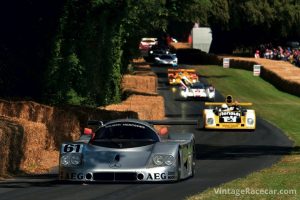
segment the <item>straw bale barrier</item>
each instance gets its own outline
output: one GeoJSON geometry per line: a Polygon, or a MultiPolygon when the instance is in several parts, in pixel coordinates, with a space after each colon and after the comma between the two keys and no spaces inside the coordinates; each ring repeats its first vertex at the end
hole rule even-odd
{"type": "Polygon", "coordinates": [[[149,95],[153,96],[157,95],[157,77],[153,76],[144,75],[141,73],[138,75],[130,75],[130,74],[123,76],[122,83],[123,94],[127,92],[131,94],[136,93],[148,96],[149,95]]]}
{"type": "Polygon", "coordinates": [[[233,56],[217,55],[207,54],[197,49],[185,48],[180,48],[176,50],[177,52],[178,59],[181,63],[188,64],[205,64],[218,65],[223,66],[223,58],[230,58],[230,68],[236,68],[243,69],[251,71],[253,70],[253,65],[256,64],[261,65],[261,77],[272,84],[278,89],[291,94],[298,96],[300,96],[300,68],[299,68],[288,62],[283,61],[266,59],[262,58],[257,59],[255,58],[237,57],[233,56]]]}
{"type": "Polygon", "coordinates": [[[109,105],[102,108],[106,110],[123,111],[133,111],[137,113],[139,119],[146,120],[157,120],[164,119],[165,115],[164,105],[164,101],[163,97],[158,95],[157,90],[157,78],[156,74],[151,71],[151,67],[142,59],[134,60],[133,67],[133,73],[123,76],[122,83],[123,92],[125,95],[126,99],[119,104],[109,105]]]}
{"type": "Polygon", "coordinates": [[[75,106],[53,107],[29,101],[10,101],[0,100],[0,156],[1,160],[0,169],[0,176],[5,176],[5,174],[20,171],[28,173],[44,173],[49,171],[58,165],[58,150],[61,143],[67,141],[73,141],[79,138],[80,134],[88,119],[104,119],[106,120],[120,118],[138,118],[137,113],[130,111],[119,112],[75,106]]]}
{"type": "MultiPolygon", "coordinates": [[[[230,67],[243,69],[251,71],[253,70],[253,65],[256,64],[261,65],[261,72],[260,76],[280,90],[300,97],[300,68],[297,67],[290,63],[285,61],[273,60],[261,58],[258,59],[252,58],[237,57],[227,56],[230,60],[230,67]]],[[[224,56],[220,56],[216,59],[221,60],[218,62],[222,62],[224,56]]]]}
{"type": "Polygon", "coordinates": [[[132,95],[127,99],[120,104],[111,105],[104,107],[106,110],[123,111],[129,110],[138,113],[138,118],[144,120],[159,120],[164,119],[165,115],[164,108],[164,100],[162,96],[154,96],[136,95],[132,95]]]}
{"type": "Polygon", "coordinates": [[[69,141],[73,141],[79,138],[80,134],[88,119],[109,120],[123,118],[135,118],[153,120],[163,119],[165,114],[164,111],[164,102],[163,98],[157,94],[157,78],[151,70],[150,65],[134,65],[134,70],[131,75],[126,75],[123,77],[122,84],[123,91],[126,95],[127,99],[120,104],[110,105],[104,108],[93,108],[77,106],[71,106],[55,107],[41,104],[31,101],[12,101],[0,100],[0,177],[4,177],[10,174],[19,173],[28,173],[32,174],[45,173],[51,173],[58,165],[59,147],[62,142],[69,141]]]}

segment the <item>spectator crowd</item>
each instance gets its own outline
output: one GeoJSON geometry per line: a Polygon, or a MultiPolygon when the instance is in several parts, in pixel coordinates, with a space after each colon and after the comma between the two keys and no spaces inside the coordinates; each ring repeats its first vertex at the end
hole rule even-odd
{"type": "Polygon", "coordinates": [[[297,66],[298,67],[300,67],[300,48],[284,47],[286,48],[280,47],[282,46],[273,47],[273,45],[271,44],[266,44],[264,45],[260,45],[258,49],[255,52],[254,57],[257,58],[263,58],[270,59],[287,61],[297,66]]]}

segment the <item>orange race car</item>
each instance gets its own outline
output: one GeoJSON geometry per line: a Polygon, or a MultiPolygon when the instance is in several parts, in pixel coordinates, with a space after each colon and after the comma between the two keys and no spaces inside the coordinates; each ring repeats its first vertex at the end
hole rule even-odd
{"type": "Polygon", "coordinates": [[[170,85],[177,85],[181,84],[182,79],[187,79],[192,83],[198,82],[199,80],[199,78],[197,74],[195,69],[168,69],[168,80],[170,85]]]}

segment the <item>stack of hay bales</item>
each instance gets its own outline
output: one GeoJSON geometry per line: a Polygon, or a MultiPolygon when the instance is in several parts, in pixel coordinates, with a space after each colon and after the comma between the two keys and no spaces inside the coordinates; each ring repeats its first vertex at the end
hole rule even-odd
{"type": "Polygon", "coordinates": [[[30,101],[12,101],[0,100],[0,176],[4,177],[9,174],[18,172],[31,174],[44,173],[50,173],[58,166],[59,156],[59,147],[62,142],[73,141],[79,138],[85,125],[87,120],[91,119],[102,120],[107,120],[125,118],[135,118],[151,120],[158,120],[164,118],[164,102],[163,98],[157,94],[157,77],[153,74],[149,65],[137,65],[131,75],[125,75],[122,82],[123,88],[123,92],[127,94],[128,98],[120,104],[112,105],[102,108],[94,108],[75,106],[54,107],[30,101]]]}

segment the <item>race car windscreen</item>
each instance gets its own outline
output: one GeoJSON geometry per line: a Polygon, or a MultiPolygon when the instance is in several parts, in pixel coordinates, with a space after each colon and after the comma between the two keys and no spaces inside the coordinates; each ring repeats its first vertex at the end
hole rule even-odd
{"type": "Polygon", "coordinates": [[[165,60],[171,60],[174,58],[172,56],[168,55],[162,55],[161,54],[160,59],[165,60]]]}
{"type": "Polygon", "coordinates": [[[99,129],[96,133],[94,138],[89,142],[94,145],[112,148],[131,148],[144,146],[149,145],[155,143],[159,141],[159,137],[153,130],[146,126],[142,124],[129,122],[118,122],[111,124],[107,125],[99,129]]]}
{"type": "Polygon", "coordinates": [[[205,85],[203,83],[197,82],[198,83],[193,83],[195,84],[191,85],[191,89],[205,89],[205,85]]]}

